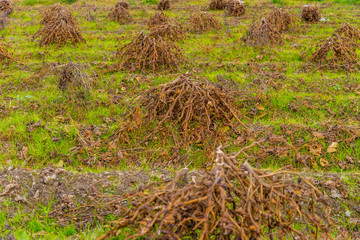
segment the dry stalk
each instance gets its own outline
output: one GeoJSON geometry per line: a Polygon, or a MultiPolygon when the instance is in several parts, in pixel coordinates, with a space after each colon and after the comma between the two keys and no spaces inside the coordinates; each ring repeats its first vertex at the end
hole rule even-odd
{"type": "Polygon", "coordinates": [[[0,0],[0,13],[2,13],[6,15],[6,16],[10,15],[13,11],[13,7],[12,3],[8,0],[0,0]]]}
{"type": "Polygon", "coordinates": [[[157,9],[161,11],[167,10],[170,9],[170,1],[168,0],[160,0],[160,1],[157,6],[157,9]]]}
{"type": "Polygon", "coordinates": [[[118,23],[122,24],[126,23],[130,21],[131,21],[131,17],[127,9],[129,9],[123,6],[126,4],[119,4],[125,2],[118,2],[114,8],[113,7],[111,11],[108,16],[112,21],[120,22],[118,23]]]}
{"type": "Polygon", "coordinates": [[[280,32],[284,32],[288,30],[291,24],[293,24],[295,20],[293,16],[287,11],[282,8],[275,8],[269,15],[267,18],[268,22],[272,25],[280,32]]]}
{"type": "Polygon", "coordinates": [[[244,1],[238,0],[229,0],[226,5],[227,12],[225,13],[229,16],[231,16],[236,17],[241,16],[245,14],[245,5],[244,1]]]}
{"type": "Polygon", "coordinates": [[[201,11],[197,11],[199,12],[192,13],[190,17],[190,26],[191,30],[198,33],[208,31],[212,29],[219,29],[221,28],[221,24],[220,23],[214,16],[209,13],[208,13],[201,11]]]}
{"type": "Polygon", "coordinates": [[[319,22],[321,18],[321,14],[318,6],[310,5],[304,5],[302,9],[302,13],[301,14],[302,20],[306,21],[307,22],[313,23],[315,22],[319,22]]]}
{"type": "Polygon", "coordinates": [[[249,29],[246,32],[242,39],[245,43],[246,44],[254,46],[275,45],[282,44],[282,37],[280,32],[274,26],[270,24],[266,18],[262,18],[260,23],[253,22],[249,29]]]}
{"type": "Polygon", "coordinates": [[[212,10],[221,10],[225,9],[226,5],[226,0],[211,0],[210,2],[209,9],[212,10]]]}

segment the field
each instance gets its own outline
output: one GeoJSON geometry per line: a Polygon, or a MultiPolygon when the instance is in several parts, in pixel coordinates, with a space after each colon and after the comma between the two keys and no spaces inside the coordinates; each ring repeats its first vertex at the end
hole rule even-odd
{"type": "Polygon", "coordinates": [[[304,16],[304,5],[309,2],[298,0],[258,0],[232,3],[240,8],[232,9],[230,4],[210,6],[210,0],[171,0],[169,9],[158,12],[158,0],[129,0],[127,5],[115,7],[117,0],[94,0],[62,1],[53,13],[49,7],[58,2],[51,0],[13,0],[11,13],[0,14],[0,239],[145,239],[360,239],[360,57],[360,2],[356,0],[329,0],[310,2],[316,9],[310,20],[304,16]]]}

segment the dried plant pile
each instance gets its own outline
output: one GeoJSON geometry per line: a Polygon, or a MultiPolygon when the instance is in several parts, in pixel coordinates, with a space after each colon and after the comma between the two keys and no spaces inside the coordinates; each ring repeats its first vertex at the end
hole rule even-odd
{"type": "Polygon", "coordinates": [[[44,25],[33,37],[33,40],[40,38],[39,42],[40,46],[54,44],[58,45],[62,45],[66,44],[70,42],[74,44],[78,43],[85,42],[85,40],[82,36],[79,30],[75,20],[69,11],[63,6],[59,4],[54,4],[56,5],[51,6],[42,14],[43,18],[40,23],[44,25]]]}
{"type": "Polygon", "coordinates": [[[168,67],[172,70],[177,70],[179,63],[183,62],[184,58],[183,51],[177,44],[158,35],[157,36],[147,35],[141,32],[129,43],[125,45],[118,50],[116,55],[120,61],[120,64],[116,65],[116,69],[128,69],[134,71],[138,70],[145,71],[150,69],[154,72],[160,69],[160,67],[168,67]]]}
{"type": "Polygon", "coordinates": [[[7,52],[6,45],[1,43],[0,44],[0,62],[16,61],[8,51],[7,52]]]}
{"type": "Polygon", "coordinates": [[[159,25],[166,24],[169,20],[168,16],[164,13],[166,12],[155,12],[155,14],[147,20],[147,24],[149,28],[151,28],[157,25],[159,25]]]}
{"type": "Polygon", "coordinates": [[[302,9],[302,13],[301,14],[302,20],[306,21],[307,22],[313,23],[315,22],[319,22],[321,18],[321,14],[318,6],[310,5],[304,5],[302,9]]]}
{"type": "Polygon", "coordinates": [[[327,39],[322,43],[318,46],[316,52],[310,57],[309,62],[317,65],[321,69],[326,69],[337,70],[344,69],[342,70],[352,71],[358,68],[360,65],[356,51],[358,45],[351,39],[347,37],[342,37],[338,34],[336,32],[333,36],[327,39]]]}
{"type": "Polygon", "coordinates": [[[346,24],[338,28],[335,33],[339,34],[341,36],[349,38],[354,41],[359,41],[360,39],[360,30],[347,23],[346,24]]]}
{"type": "Polygon", "coordinates": [[[160,1],[157,6],[157,9],[161,11],[170,9],[170,1],[168,0],[160,0],[160,1]]]}
{"type": "Polygon", "coordinates": [[[168,39],[172,41],[183,39],[185,38],[186,34],[182,27],[177,24],[178,23],[172,23],[168,22],[160,25],[156,25],[150,29],[150,31],[149,35],[155,37],[159,36],[163,38],[168,39]]]}
{"type": "Polygon", "coordinates": [[[7,14],[3,13],[0,12],[0,30],[4,29],[8,23],[8,19],[7,14]]]}
{"type": "Polygon", "coordinates": [[[290,25],[294,23],[295,20],[293,16],[287,11],[282,8],[275,8],[269,15],[267,18],[268,22],[272,25],[280,32],[284,32],[289,29],[290,25]]]}
{"type": "Polygon", "coordinates": [[[212,29],[219,29],[221,28],[221,24],[220,23],[214,16],[209,13],[203,12],[204,11],[200,11],[198,12],[192,13],[190,17],[190,27],[192,31],[197,32],[201,32],[208,31],[212,29]]]}
{"type": "Polygon", "coordinates": [[[282,42],[282,38],[281,34],[276,28],[276,27],[269,23],[267,19],[266,18],[262,18],[260,22],[260,23],[253,22],[249,29],[246,32],[242,39],[245,43],[246,44],[254,46],[273,45],[281,44],[282,42]]]}
{"type": "Polygon", "coordinates": [[[122,24],[129,22],[131,19],[131,17],[128,11],[129,5],[125,2],[118,2],[112,9],[108,16],[111,20],[118,22],[122,24]]]}
{"type": "Polygon", "coordinates": [[[209,7],[210,10],[221,10],[225,9],[226,5],[226,1],[224,0],[211,0],[209,7]]]}
{"type": "Polygon", "coordinates": [[[139,99],[139,104],[130,116],[130,122],[138,124],[134,126],[127,125],[122,131],[125,135],[131,128],[143,127],[156,122],[156,126],[149,135],[144,138],[148,139],[160,130],[167,129],[167,132],[173,132],[169,136],[173,136],[175,141],[180,144],[189,142],[206,143],[208,139],[213,139],[222,135],[222,129],[229,128],[228,133],[236,131],[238,125],[242,124],[239,118],[239,114],[234,105],[233,93],[226,90],[222,90],[210,82],[192,79],[188,76],[184,75],[169,83],[152,88],[142,94],[139,99]],[[142,109],[146,113],[139,118],[139,113],[138,109],[142,109]],[[176,128],[168,128],[168,123],[176,128]],[[180,139],[174,138],[180,134],[180,139]]]}
{"type": "Polygon", "coordinates": [[[245,3],[243,1],[239,0],[229,0],[226,6],[227,12],[226,12],[228,16],[232,16],[236,17],[241,16],[245,14],[245,3]]]}
{"type": "Polygon", "coordinates": [[[189,182],[186,177],[187,169],[181,170],[171,182],[161,184],[158,186],[150,185],[127,196],[126,201],[132,207],[127,209],[126,215],[114,222],[114,227],[98,239],[100,240],[119,235],[124,228],[134,229],[135,233],[127,238],[134,239],[141,237],[148,239],[263,239],[318,239],[323,236],[333,240],[329,232],[333,223],[329,216],[331,211],[322,193],[307,180],[293,172],[289,171],[266,172],[252,167],[246,162],[239,167],[235,158],[237,154],[228,155],[219,147],[216,152],[216,159],[213,168],[199,180],[194,179],[189,182]]]}
{"type": "Polygon", "coordinates": [[[13,11],[13,7],[11,2],[8,0],[0,0],[0,13],[4,13],[6,16],[10,15],[13,11]]]}

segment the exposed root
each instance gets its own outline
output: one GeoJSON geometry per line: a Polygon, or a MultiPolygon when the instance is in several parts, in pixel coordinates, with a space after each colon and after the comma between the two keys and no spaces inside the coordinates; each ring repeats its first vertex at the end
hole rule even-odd
{"type": "Polygon", "coordinates": [[[293,16],[287,11],[282,8],[275,8],[269,15],[267,18],[268,22],[272,25],[280,32],[284,32],[288,30],[291,24],[293,24],[295,20],[293,16]]]}
{"type": "Polygon", "coordinates": [[[245,5],[244,1],[238,0],[229,0],[226,5],[227,12],[225,13],[229,16],[231,16],[236,17],[241,16],[245,14],[245,5]]]}
{"type": "MultiPolygon", "coordinates": [[[[324,238],[333,239],[330,234],[331,228],[334,222],[330,217],[331,209],[323,194],[305,178],[294,172],[286,171],[268,172],[253,168],[246,162],[239,166],[236,157],[239,153],[230,155],[226,154],[220,146],[216,151],[216,158],[212,169],[199,180],[194,179],[189,182],[186,177],[188,172],[187,168],[181,170],[172,181],[155,186],[152,184],[126,196],[121,203],[125,200],[128,205],[125,215],[113,223],[114,227],[97,240],[107,239],[120,234],[122,228],[131,228],[136,232],[127,238],[134,239],[141,237],[152,239],[217,239],[221,240],[238,239],[280,239],[295,238],[304,240],[324,238]],[[309,236],[304,234],[304,231],[315,233],[309,236]]],[[[247,148],[260,145],[256,142],[247,148]]]]}
{"type": "Polygon", "coordinates": [[[170,1],[168,0],[160,0],[160,1],[157,6],[157,9],[161,11],[170,9],[170,1]]]}
{"type": "Polygon", "coordinates": [[[310,5],[304,5],[302,9],[302,13],[301,14],[302,20],[306,21],[307,22],[313,23],[315,22],[319,22],[321,18],[321,14],[318,6],[310,5]]]}
{"type": "Polygon", "coordinates": [[[161,25],[167,23],[169,19],[165,13],[165,12],[160,11],[162,12],[155,12],[155,14],[153,16],[148,19],[147,24],[149,28],[151,28],[157,25],[161,25]]]}
{"type": "Polygon", "coordinates": [[[145,71],[150,69],[154,72],[158,70],[161,67],[168,67],[174,71],[178,68],[179,63],[181,63],[184,59],[183,51],[177,44],[162,37],[158,35],[157,36],[147,35],[141,32],[129,43],[120,48],[117,52],[117,56],[120,60],[120,64],[116,65],[114,70],[119,69],[128,69],[132,71],[136,71],[138,70],[145,71]]]}
{"type": "Polygon", "coordinates": [[[210,10],[221,10],[225,9],[226,5],[226,1],[224,0],[211,0],[209,7],[210,10]]]}
{"type": "Polygon", "coordinates": [[[0,0],[0,13],[4,13],[6,16],[10,15],[13,11],[13,7],[12,3],[8,0],[0,0]]]}
{"type": "Polygon", "coordinates": [[[201,32],[208,31],[212,29],[220,29],[221,27],[221,25],[219,21],[209,13],[203,12],[204,11],[200,11],[198,12],[192,13],[190,17],[190,27],[192,31],[200,33],[201,32]]]}
{"type": "Polygon", "coordinates": [[[282,44],[282,37],[280,32],[272,25],[268,22],[266,18],[262,18],[260,23],[253,22],[249,29],[246,32],[242,39],[245,43],[246,44],[254,46],[275,45],[282,44]]]}
{"type": "Polygon", "coordinates": [[[108,16],[112,21],[120,22],[118,23],[122,24],[126,23],[130,21],[131,21],[131,17],[127,9],[129,8],[128,4],[125,2],[118,2],[114,8],[113,7],[111,11],[108,16]]]}

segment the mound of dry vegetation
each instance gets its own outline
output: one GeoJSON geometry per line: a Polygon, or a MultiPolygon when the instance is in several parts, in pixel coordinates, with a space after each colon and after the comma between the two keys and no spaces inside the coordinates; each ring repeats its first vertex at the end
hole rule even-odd
{"type": "Polygon", "coordinates": [[[310,5],[304,5],[302,9],[301,15],[302,19],[303,20],[307,22],[313,23],[315,22],[319,22],[321,18],[321,14],[318,6],[310,5]]]}
{"type": "Polygon", "coordinates": [[[221,24],[220,23],[214,16],[209,13],[203,12],[204,11],[199,11],[191,14],[190,19],[190,29],[194,32],[200,33],[203,32],[208,31],[212,29],[219,29],[221,28],[221,24]]]}
{"type": "Polygon", "coordinates": [[[160,1],[157,6],[157,9],[161,11],[170,9],[170,0],[160,0],[160,1]]]}
{"type": "Polygon", "coordinates": [[[0,43],[0,62],[4,62],[15,61],[15,60],[12,55],[8,52],[6,48],[8,46],[4,45],[6,44],[0,43]]]}
{"type": "Polygon", "coordinates": [[[6,15],[6,16],[10,15],[13,11],[13,7],[12,3],[8,0],[0,0],[0,14],[2,13],[6,15]]]}
{"type": "Polygon", "coordinates": [[[156,11],[154,15],[149,18],[146,23],[147,23],[148,28],[151,28],[157,25],[160,25],[165,24],[169,21],[169,17],[167,16],[165,12],[161,11],[156,11]]]}
{"type": "Polygon", "coordinates": [[[42,14],[42,19],[40,23],[44,25],[33,37],[33,41],[34,40],[40,37],[39,43],[41,46],[46,45],[54,44],[59,45],[63,45],[69,43],[75,44],[78,43],[85,42],[85,40],[82,36],[77,25],[75,20],[69,10],[60,4],[54,4],[46,9],[42,14]]]}
{"type": "Polygon", "coordinates": [[[335,32],[341,36],[349,38],[354,41],[359,41],[360,39],[360,30],[351,25],[347,23],[337,29],[335,32]]]}
{"type": "MultiPolygon", "coordinates": [[[[199,179],[194,178],[189,181],[187,177],[188,169],[182,169],[172,181],[159,184],[160,185],[151,184],[132,193],[127,195],[123,202],[130,207],[122,207],[126,212],[124,216],[113,223],[114,227],[99,239],[107,239],[120,234],[120,230],[126,228],[134,229],[135,234],[128,238],[171,239],[259,239],[265,238],[274,239],[317,239],[321,236],[332,238],[330,234],[331,226],[334,222],[330,218],[331,210],[323,194],[305,178],[292,171],[283,171],[269,172],[253,168],[246,162],[240,165],[235,159],[239,153],[227,155],[220,146],[216,151],[216,158],[212,169],[199,179]],[[305,235],[304,232],[313,232],[313,235],[305,235]]],[[[256,142],[247,148],[260,144],[256,142]]]]}
{"type": "Polygon", "coordinates": [[[242,38],[242,41],[249,45],[254,46],[275,45],[282,44],[282,38],[281,34],[277,29],[276,27],[269,23],[269,22],[266,18],[262,18],[260,22],[258,23],[254,21],[242,38]]]}
{"type": "Polygon", "coordinates": [[[6,14],[4,13],[0,13],[0,30],[4,29],[8,23],[8,18],[6,14]]]}
{"type": "Polygon", "coordinates": [[[127,2],[118,2],[111,10],[111,11],[108,16],[111,20],[118,22],[121,24],[123,24],[129,22],[131,19],[130,15],[128,11],[129,5],[127,2]]]}
{"type": "Polygon", "coordinates": [[[211,0],[209,5],[209,9],[212,10],[220,10],[225,9],[226,5],[226,1],[224,0],[211,0]]]}
{"type": "Polygon", "coordinates": [[[229,17],[230,16],[236,17],[241,16],[245,14],[245,3],[243,1],[239,0],[229,0],[226,4],[226,9],[227,9],[226,13],[229,17]]]}
{"type": "Polygon", "coordinates": [[[175,19],[171,18],[171,19],[167,17],[167,15],[163,12],[156,12],[153,16],[149,18],[147,22],[148,28],[150,31],[149,35],[155,37],[159,36],[166,39],[173,41],[177,40],[184,39],[186,35],[186,33],[182,27],[177,23],[175,19]]]}
{"type": "Polygon", "coordinates": [[[294,18],[289,12],[282,8],[275,8],[269,15],[266,19],[272,25],[280,32],[284,32],[288,30],[291,24],[293,24],[295,20],[294,18]]]}

